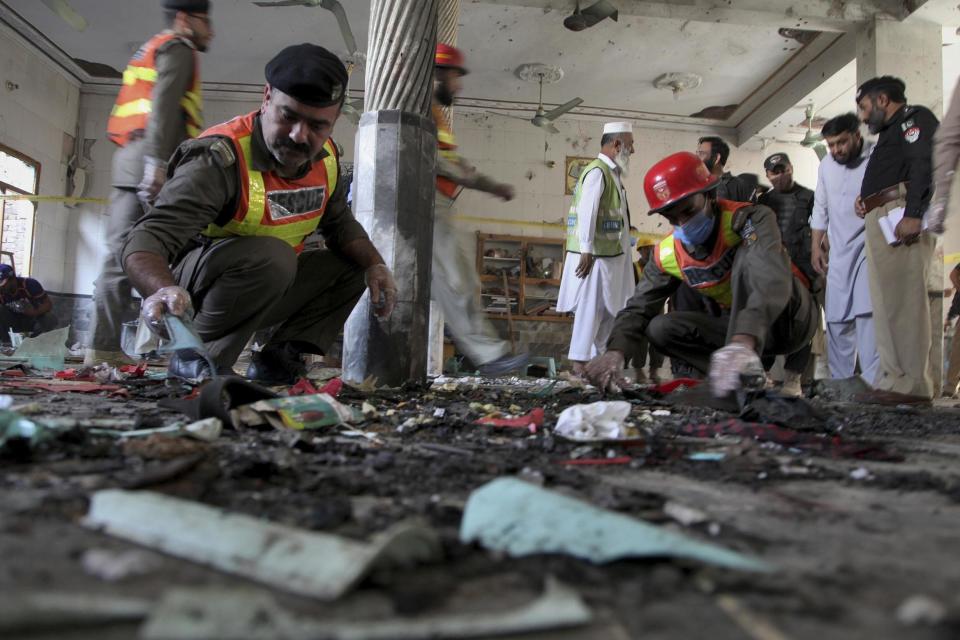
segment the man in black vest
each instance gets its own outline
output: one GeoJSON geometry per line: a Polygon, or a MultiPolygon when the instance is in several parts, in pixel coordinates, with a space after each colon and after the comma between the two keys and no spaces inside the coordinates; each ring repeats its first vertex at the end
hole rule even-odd
{"type": "MultiPolygon", "coordinates": [[[[793,167],[786,153],[776,153],[769,156],[764,162],[765,175],[773,187],[759,198],[758,203],[767,206],[776,213],[783,243],[792,261],[812,284],[816,282],[818,274],[813,270],[811,258],[811,230],[810,223],[814,202],[814,192],[793,180],[793,167]]],[[[801,378],[810,360],[811,348],[809,343],[805,348],[786,357],[784,368],[784,379],[782,391],[785,395],[797,396],[801,394],[801,378]]]]}

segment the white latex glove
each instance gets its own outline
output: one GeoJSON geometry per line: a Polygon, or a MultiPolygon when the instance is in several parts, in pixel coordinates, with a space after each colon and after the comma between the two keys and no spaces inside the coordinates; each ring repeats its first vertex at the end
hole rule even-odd
{"type": "Polygon", "coordinates": [[[6,307],[15,313],[22,314],[30,307],[30,303],[26,300],[22,299],[18,299],[10,302],[6,304],[6,307]]]}
{"type": "Polygon", "coordinates": [[[164,314],[171,314],[175,316],[182,317],[192,309],[190,293],[178,286],[167,286],[158,290],[143,301],[141,311],[141,317],[153,333],[166,338],[166,331],[163,319],[164,314]]]}
{"type": "Polygon", "coordinates": [[[383,264],[378,264],[370,267],[365,271],[364,280],[370,291],[370,299],[376,315],[380,317],[389,317],[396,304],[397,294],[397,286],[389,269],[383,264]]]}
{"type": "Polygon", "coordinates": [[[944,199],[939,199],[932,202],[926,216],[928,231],[935,234],[943,234],[945,230],[945,219],[947,212],[947,208],[948,202],[944,199]]]}
{"type": "Polygon", "coordinates": [[[716,397],[723,397],[740,388],[741,384],[741,375],[759,376],[762,380],[764,376],[763,366],[758,354],[751,348],[741,343],[732,343],[712,353],[709,375],[711,390],[716,397]]]}
{"type": "Polygon", "coordinates": [[[146,156],[145,159],[143,178],[138,186],[137,197],[144,205],[152,204],[166,180],[166,176],[167,168],[166,163],[156,158],[146,156]]]}
{"type": "Polygon", "coordinates": [[[610,350],[595,358],[586,365],[585,374],[588,380],[602,392],[610,391],[616,393],[629,385],[623,377],[623,369],[625,362],[624,354],[616,350],[610,350]]]}

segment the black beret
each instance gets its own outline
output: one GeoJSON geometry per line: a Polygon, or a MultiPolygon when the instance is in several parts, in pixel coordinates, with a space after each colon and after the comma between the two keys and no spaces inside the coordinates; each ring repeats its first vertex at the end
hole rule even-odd
{"type": "Polygon", "coordinates": [[[349,77],[345,66],[339,58],[323,47],[307,43],[286,47],[266,64],[265,77],[270,86],[309,106],[320,107],[332,106],[343,102],[349,77]]]}
{"type": "Polygon", "coordinates": [[[163,9],[170,11],[180,11],[196,13],[209,13],[210,5],[210,0],[162,0],[163,9]]]}

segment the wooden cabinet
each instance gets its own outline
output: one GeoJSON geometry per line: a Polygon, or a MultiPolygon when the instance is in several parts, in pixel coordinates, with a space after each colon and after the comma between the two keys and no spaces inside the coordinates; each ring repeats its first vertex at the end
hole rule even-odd
{"type": "Polygon", "coordinates": [[[570,314],[560,314],[555,310],[563,269],[564,239],[477,233],[477,268],[481,283],[480,299],[481,307],[491,317],[506,318],[508,305],[513,319],[539,321],[572,322],[570,314]]]}

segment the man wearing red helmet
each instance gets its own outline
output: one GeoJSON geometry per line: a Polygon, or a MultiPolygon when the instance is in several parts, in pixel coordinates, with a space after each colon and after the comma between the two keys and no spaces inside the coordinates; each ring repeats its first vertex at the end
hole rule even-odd
{"type": "Polygon", "coordinates": [[[820,312],[802,273],[793,266],[783,246],[775,213],[763,206],[716,199],[715,190],[718,183],[695,154],[682,151],[663,159],[650,169],[644,179],[645,193],[651,208],[649,214],[661,213],[673,226],[675,231],[656,247],[654,259],[647,264],[633,297],[618,315],[605,353],[587,365],[587,376],[596,385],[606,388],[620,383],[625,354],[644,337],[664,354],[681,358],[709,376],[714,395],[724,396],[740,388],[744,381],[759,382],[764,376],[760,355],[791,354],[808,344],[816,330],[820,312]],[[659,316],[665,300],[684,282],[716,301],[729,313],[718,319],[698,312],[674,312],[659,316]]]}
{"type": "Polygon", "coordinates": [[[458,347],[479,369],[482,375],[500,375],[525,367],[529,354],[510,355],[510,343],[502,339],[477,306],[476,293],[480,285],[472,259],[465,248],[468,239],[454,225],[452,219],[454,202],[464,188],[487,192],[509,202],[514,196],[514,187],[496,181],[476,170],[457,153],[457,145],[443,107],[451,107],[462,86],[461,78],[467,73],[462,52],[454,47],[441,43],[436,48],[433,115],[437,128],[438,147],[431,294],[440,309],[458,347]]]}

